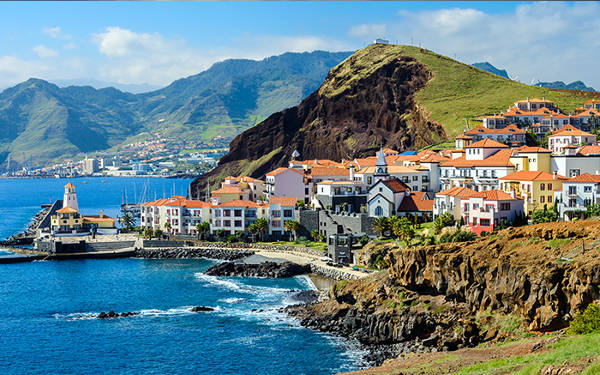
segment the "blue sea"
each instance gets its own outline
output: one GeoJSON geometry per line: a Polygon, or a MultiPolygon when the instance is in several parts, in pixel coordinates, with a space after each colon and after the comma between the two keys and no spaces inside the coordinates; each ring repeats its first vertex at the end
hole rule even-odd
{"type": "MultiPolygon", "coordinates": [[[[222,277],[205,276],[202,272],[216,262],[209,260],[162,260],[117,259],[107,260],[42,261],[0,266],[0,374],[327,374],[358,369],[361,363],[362,354],[355,345],[331,336],[303,328],[294,320],[278,310],[293,302],[291,290],[307,289],[313,287],[309,279],[303,276],[289,279],[222,277]],[[117,312],[138,311],[140,316],[104,320],[93,318],[97,313],[110,310],[117,312]],[[212,307],[214,312],[192,313],[191,308],[197,305],[212,307]]],[[[101,209],[111,216],[117,215],[124,188],[133,199],[133,189],[152,191],[150,197],[177,194],[185,195],[189,180],[114,178],[102,179],[71,179],[76,186],[80,209],[84,213],[94,213],[101,209]]],[[[31,216],[39,210],[39,205],[61,197],[66,180],[0,180],[0,237],[4,238],[26,227],[31,216]]]]}

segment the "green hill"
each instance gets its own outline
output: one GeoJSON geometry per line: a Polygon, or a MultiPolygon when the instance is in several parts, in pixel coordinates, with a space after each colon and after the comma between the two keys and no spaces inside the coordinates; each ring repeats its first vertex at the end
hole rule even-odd
{"type": "Polygon", "coordinates": [[[136,95],[109,88],[98,90],[88,86],[72,86],[63,88],[39,79],[31,79],[0,93],[0,171],[5,166],[10,153],[11,168],[21,167],[26,159],[29,166],[45,164],[53,160],[112,148],[130,140],[145,131],[159,131],[166,136],[194,141],[214,138],[218,135],[230,138],[261,121],[272,113],[293,106],[319,86],[330,69],[348,56],[350,52],[334,53],[318,51],[310,53],[289,53],[260,60],[228,60],[216,64],[202,73],[178,80],[163,89],[136,95]]]}

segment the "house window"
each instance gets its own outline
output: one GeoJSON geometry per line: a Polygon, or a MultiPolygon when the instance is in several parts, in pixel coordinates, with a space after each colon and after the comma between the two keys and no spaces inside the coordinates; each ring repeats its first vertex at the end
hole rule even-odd
{"type": "Polygon", "coordinates": [[[229,220],[224,220],[223,222],[223,226],[226,227],[230,227],[231,225],[231,221],[229,220]]]}
{"type": "Polygon", "coordinates": [[[552,183],[548,183],[547,186],[547,190],[552,190],[552,183]]]}
{"type": "Polygon", "coordinates": [[[242,210],[240,210],[236,209],[235,211],[234,209],[234,216],[237,217],[241,217],[242,215],[242,210]]]}
{"type": "Polygon", "coordinates": [[[235,220],[234,225],[235,223],[235,227],[242,227],[242,221],[240,220],[235,220]]]}
{"type": "Polygon", "coordinates": [[[573,195],[576,194],[576,186],[569,186],[569,187],[568,191],[569,195],[573,195]]]}
{"type": "Polygon", "coordinates": [[[412,176],[412,180],[414,181],[418,181],[418,176],[412,176]]]}
{"type": "Polygon", "coordinates": [[[547,196],[547,201],[548,203],[552,203],[552,199],[553,200],[551,195],[547,196]]]}
{"type": "Polygon", "coordinates": [[[592,187],[590,186],[584,186],[584,192],[590,192],[592,191],[592,187]]]}
{"type": "Polygon", "coordinates": [[[221,226],[221,220],[215,220],[215,226],[221,226]]]}
{"type": "Polygon", "coordinates": [[[503,211],[509,211],[510,209],[510,203],[501,203],[500,206],[500,210],[503,211]]]}
{"type": "Polygon", "coordinates": [[[377,206],[375,210],[375,215],[378,216],[382,216],[383,214],[383,209],[379,206],[377,206]]]}
{"type": "Polygon", "coordinates": [[[231,211],[232,210],[227,209],[223,210],[223,216],[228,217],[232,216],[231,215],[231,211]]]}
{"type": "Polygon", "coordinates": [[[285,210],[283,212],[284,217],[288,218],[293,216],[293,211],[289,209],[285,210]]]}
{"type": "Polygon", "coordinates": [[[481,219],[480,222],[480,226],[486,226],[484,227],[490,226],[490,219],[481,219]]]}
{"type": "Polygon", "coordinates": [[[545,203],[545,196],[540,196],[540,203],[545,203]]]}
{"type": "Polygon", "coordinates": [[[543,191],[545,190],[545,185],[546,184],[542,183],[540,185],[540,190],[543,191]]]}
{"type": "Polygon", "coordinates": [[[281,211],[272,211],[272,213],[271,213],[273,217],[281,217],[281,211]]]}

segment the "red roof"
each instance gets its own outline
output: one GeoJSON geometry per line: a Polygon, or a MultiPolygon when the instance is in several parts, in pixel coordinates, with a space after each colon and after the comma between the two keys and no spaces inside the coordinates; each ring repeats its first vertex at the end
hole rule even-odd
{"type": "Polygon", "coordinates": [[[465,135],[488,134],[525,134],[526,131],[518,128],[515,124],[511,124],[503,128],[491,129],[485,128],[482,124],[468,131],[464,132],[465,135]]]}
{"type": "Polygon", "coordinates": [[[304,173],[301,172],[296,169],[292,168],[290,168],[280,167],[270,172],[266,173],[267,176],[274,176],[284,172],[288,170],[290,170],[304,176],[304,173]]]}
{"type": "Polygon", "coordinates": [[[253,208],[257,208],[260,206],[256,203],[251,201],[241,200],[233,200],[225,202],[224,202],[216,206],[219,207],[238,207],[253,208]]]}
{"type": "Polygon", "coordinates": [[[386,185],[394,192],[399,192],[410,191],[410,188],[404,183],[398,179],[396,178],[392,178],[394,179],[385,180],[381,181],[386,185]]]}
{"type": "Polygon", "coordinates": [[[411,192],[410,195],[404,197],[397,211],[402,212],[432,211],[433,211],[433,207],[434,201],[428,198],[430,197],[424,192],[411,192]]]}
{"type": "Polygon", "coordinates": [[[582,146],[579,150],[578,153],[582,155],[596,155],[600,154],[600,145],[584,145],[586,146],[582,146]]]}
{"type": "Polygon", "coordinates": [[[551,153],[551,150],[541,147],[525,146],[525,145],[513,149],[513,151],[525,153],[551,153]]]}
{"type": "Polygon", "coordinates": [[[288,207],[293,206],[297,203],[298,199],[295,197],[287,197],[281,196],[283,197],[271,197],[269,203],[272,204],[278,204],[282,206],[286,206],[288,207]]]}
{"type": "Polygon", "coordinates": [[[478,166],[482,167],[501,166],[515,166],[510,162],[510,158],[513,150],[506,148],[500,150],[486,158],[482,160],[467,160],[465,155],[442,163],[441,162],[440,166],[459,167],[473,167],[478,166]]]}
{"type": "Polygon", "coordinates": [[[484,200],[494,201],[505,200],[514,200],[518,199],[511,196],[511,195],[505,192],[498,190],[488,190],[486,191],[476,192],[470,197],[484,198],[484,200]]]}
{"type": "Polygon", "coordinates": [[[463,198],[467,198],[471,196],[475,193],[477,193],[475,191],[471,189],[466,187],[456,186],[441,192],[436,193],[436,195],[443,195],[456,197],[463,198]]]}
{"type": "Polygon", "coordinates": [[[496,141],[492,139],[487,138],[482,140],[481,140],[470,145],[466,146],[466,148],[507,148],[510,147],[502,143],[496,141]]]}
{"type": "Polygon", "coordinates": [[[519,171],[500,178],[500,180],[507,180],[530,181],[550,181],[558,179],[559,180],[566,180],[567,178],[563,176],[559,175],[554,175],[550,173],[542,171],[519,171]]]}
{"type": "Polygon", "coordinates": [[[67,206],[57,210],[56,212],[59,213],[75,213],[79,212],[75,209],[67,206]]]}
{"type": "Polygon", "coordinates": [[[151,201],[140,204],[143,206],[168,206],[172,207],[174,206],[183,207],[194,207],[192,208],[208,207],[210,204],[206,202],[198,200],[189,200],[182,196],[175,196],[168,198],[162,198],[155,201],[151,201]]]}
{"type": "Polygon", "coordinates": [[[349,169],[337,167],[317,167],[313,166],[310,173],[312,177],[323,176],[348,176],[349,174],[349,169]]]}
{"type": "Polygon", "coordinates": [[[555,131],[551,133],[551,136],[592,136],[594,135],[584,131],[583,131],[569,124],[565,124],[562,128],[555,131]]]}
{"type": "Polygon", "coordinates": [[[573,178],[568,179],[566,182],[583,183],[600,183],[600,175],[594,175],[587,173],[583,174],[573,178]]]}

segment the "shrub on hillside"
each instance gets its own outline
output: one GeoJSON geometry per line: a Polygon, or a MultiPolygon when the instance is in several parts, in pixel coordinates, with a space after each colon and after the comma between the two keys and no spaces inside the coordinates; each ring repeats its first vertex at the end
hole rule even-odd
{"type": "Polygon", "coordinates": [[[600,306],[596,303],[590,303],[583,313],[578,313],[574,318],[569,326],[568,333],[573,334],[580,334],[595,333],[600,332],[600,306]]]}
{"type": "Polygon", "coordinates": [[[545,205],[543,209],[535,210],[532,214],[531,218],[533,224],[545,223],[549,222],[553,222],[558,220],[558,214],[554,208],[553,208],[549,210],[545,205]]]}

